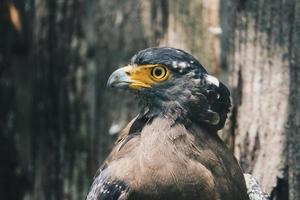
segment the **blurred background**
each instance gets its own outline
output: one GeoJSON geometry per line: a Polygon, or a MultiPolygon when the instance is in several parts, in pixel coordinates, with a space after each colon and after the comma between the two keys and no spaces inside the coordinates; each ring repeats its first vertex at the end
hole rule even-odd
{"type": "Polygon", "coordinates": [[[251,173],[259,180],[266,192],[270,193],[273,200],[300,200],[300,1],[294,0],[129,0],[0,0],[0,199],[20,200],[69,199],[75,200],[84,199],[97,169],[110,150],[118,133],[137,112],[137,103],[132,95],[118,91],[106,89],[107,77],[117,68],[128,63],[133,54],[142,49],[154,46],[168,46],[180,48],[191,53],[200,60],[210,73],[216,76],[231,88],[233,107],[225,128],[220,134],[239,160],[245,172],[251,173]]]}

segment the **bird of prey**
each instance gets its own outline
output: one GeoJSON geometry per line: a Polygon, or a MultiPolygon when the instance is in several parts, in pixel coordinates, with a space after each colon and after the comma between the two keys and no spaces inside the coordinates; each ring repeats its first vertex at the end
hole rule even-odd
{"type": "Polygon", "coordinates": [[[113,72],[108,81],[108,86],[132,90],[136,94],[141,106],[140,112],[127,126],[121,133],[112,151],[98,171],[86,200],[123,200],[127,199],[154,200],[158,199],[165,200],[249,200],[242,170],[234,156],[217,135],[217,131],[223,128],[231,104],[229,91],[218,79],[208,74],[202,65],[191,55],[181,50],[167,47],[150,48],[139,51],[132,59],[130,64],[113,72]]]}

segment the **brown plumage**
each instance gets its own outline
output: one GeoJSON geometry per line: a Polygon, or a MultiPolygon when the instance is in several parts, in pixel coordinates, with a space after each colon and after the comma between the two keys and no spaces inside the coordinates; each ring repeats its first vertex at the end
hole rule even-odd
{"type": "MultiPolygon", "coordinates": [[[[216,133],[220,124],[224,124],[225,119],[219,118],[227,114],[222,110],[220,105],[226,105],[228,110],[228,104],[226,101],[210,103],[210,97],[205,95],[201,96],[201,101],[198,108],[195,103],[182,106],[186,100],[180,100],[180,95],[177,95],[176,100],[168,101],[171,97],[164,97],[162,102],[156,99],[156,104],[149,104],[149,98],[146,99],[147,102],[138,116],[130,122],[126,128],[122,131],[116,144],[112,151],[98,172],[87,198],[89,200],[102,200],[141,199],[145,200],[149,199],[175,200],[179,199],[202,200],[249,200],[242,171],[232,153],[228,150],[226,146],[220,139],[216,133]],[[196,113],[197,109],[201,114],[194,116],[190,116],[189,113],[196,113]],[[211,113],[218,117],[206,117],[211,113]],[[193,112],[189,112],[190,106],[193,106],[193,112]],[[157,104],[164,105],[156,107],[157,104]],[[212,106],[218,103],[217,107],[212,106]]],[[[213,87],[217,92],[218,101],[223,98],[219,96],[225,94],[213,87]]],[[[193,90],[188,99],[194,99],[199,96],[193,96],[193,90]]],[[[121,80],[119,76],[114,79],[121,80]]],[[[179,88],[181,93],[183,88],[179,88]]],[[[185,90],[184,95],[188,94],[185,90]]],[[[173,78],[177,75],[174,73],[173,78]]]]}

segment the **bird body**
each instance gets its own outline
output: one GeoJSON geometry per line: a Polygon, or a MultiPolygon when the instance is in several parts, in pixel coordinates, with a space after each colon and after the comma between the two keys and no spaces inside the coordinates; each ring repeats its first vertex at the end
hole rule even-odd
{"type": "Polygon", "coordinates": [[[208,74],[196,59],[183,51],[171,48],[152,48],[141,51],[133,57],[132,66],[120,69],[113,73],[108,81],[109,85],[123,88],[128,87],[136,91],[141,103],[142,108],[140,114],[130,122],[120,135],[114,148],[99,170],[92,185],[91,189],[86,200],[100,200],[151,199],[174,200],[178,199],[197,200],[249,200],[242,171],[233,155],[217,135],[217,130],[223,127],[230,104],[229,93],[226,87],[216,79],[208,74]]]}
{"type": "Polygon", "coordinates": [[[101,173],[108,174],[97,178],[104,180],[97,180],[92,187],[98,188],[90,195],[90,199],[97,199],[92,197],[93,195],[100,196],[100,192],[102,188],[103,181],[118,185],[121,182],[126,184],[120,193],[130,199],[199,199],[204,200],[231,199],[244,200],[248,199],[245,192],[243,193],[246,189],[244,185],[240,183],[243,179],[243,175],[235,159],[217,135],[211,135],[197,126],[192,126],[187,129],[184,125],[180,124],[172,125],[172,121],[164,118],[158,118],[146,123],[141,132],[135,133],[129,133],[130,127],[139,119],[135,119],[126,129],[119,141],[112,152],[111,156],[106,161],[101,173]],[[201,143],[197,141],[205,141],[205,143],[201,143]]]}

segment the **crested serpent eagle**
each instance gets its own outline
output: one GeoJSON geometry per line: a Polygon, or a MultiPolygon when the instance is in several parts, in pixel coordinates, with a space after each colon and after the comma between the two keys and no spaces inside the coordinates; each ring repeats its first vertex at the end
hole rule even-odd
{"type": "Polygon", "coordinates": [[[234,156],[217,135],[217,131],[223,128],[231,104],[229,91],[218,79],[208,74],[202,65],[191,55],[178,49],[162,47],[160,48],[149,48],[138,52],[132,59],[130,64],[113,72],[108,81],[108,86],[115,88],[122,88],[131,90],[136,94],[141,106],[140,112],[127,126],[120,134],[115,146],[96,174],[87,199],[92,200],[122,200],[129,199],[154,200],[158,199],[165,200],[244,200],[249,199],[242,171],[234,156]]]}

